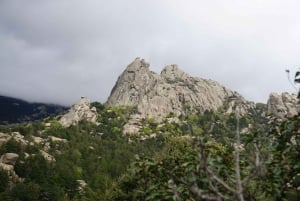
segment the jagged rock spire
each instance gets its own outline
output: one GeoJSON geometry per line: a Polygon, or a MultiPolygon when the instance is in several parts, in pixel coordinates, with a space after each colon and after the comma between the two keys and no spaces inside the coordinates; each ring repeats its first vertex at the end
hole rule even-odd
{"type": "Polygon", "coordinates": [[[152,117],[158,120],[166,116],[167,114],[172,113],[179,115],[184,112],[187,105],[191,111],[197,108],[203,111],[208,110],[216,110],[222,106],[227,97],[231,96],[235,93],[214,81],[193,77],[184,72],[175,64],[169,65],[164,68],[160,75],[149,70],[149,64],[142,59],[138,58],[128,65],[124,72],[120,75],[107,101],[108,104],[113,105],[124,105],[137,106],[139,114],[143,117],[152,117]]]}
{"type": "Polygon", "coordinates": [[[136,58],[133,62],[129,64],[122,74],[119,77],[117,82],[112,90],[111,94],[106,102],[111,105],[126,105],[133,106],[140,102],[148,91],[151,90],[152,84],[153,86],[154,75],[149,69],[149,64],[142,59],[136,58]]]}

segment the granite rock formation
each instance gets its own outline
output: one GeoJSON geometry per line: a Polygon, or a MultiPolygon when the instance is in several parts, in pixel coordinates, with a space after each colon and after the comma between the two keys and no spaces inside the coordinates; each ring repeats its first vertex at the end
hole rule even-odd
{"type": "Polygon", "coordinates": [[[63,127],[68,127],[72,125],[75,125],[80,121],[84,120],[89,122],[96,123],[98,116],[95,106],[91,108],[90,101],[88,98],[82,97],[81,98],[81,99],[74,104],[67,113],[62,116],[59,121],[63,127]]]}
{"type": "Polygon", "coordinates": [[[197,110],[204,112],[206,110],[216,111],[220,108],[224,106],[224,102],[230,98],[235,96],[235,99],[232,99],[228,108],[227,113],[232,112],[236,105],[238,103],[243,105],[240,110],[245,113],[246,113],[248,109],[255,107],[254,103],[245,100],[241,95],[226,88],[217,82],[216,81],[193,77],[184,72],[176,65],[168,65],[158,74],[149,70],[149,64],[142,59],[136,58],[132,63],[128,65],[124,72],[120,75],[107,101],[107,104],[112,105],[137,106],[137,114],[133,116],[130,125],[125,125],[124,130],[125,133],[130,133],[137,132],[139,129],[138,119],[148,117],[160,121],[170,113],[177,115],[183,114],[197,110]]]}
{"type": "Polygon", "coordinates": [[[149,64],[144,61],[143,59],[137,58],[128,66],[118,79],[107,101],[108,105],[120,105],[137,106],[138,113],[146,117],[160,118],[163,117],[169,113],[173,113],[179,115],[186,110],[193,110],[197,108],[202,111],[209,110],[213,110],[215,111],[222,106],[224,101],[229,97],[234,95],[235,93],[214,81],[189,76],[188,74],[180,70],[177,65],[170,65],[165,67],[162,71],[160,75],[149,70],[149,64]]]}
{"type": "Polygon", "coordinates": [[[0,133],[0,146],[1,146],[8,141],[12,139],[19,143],[20,143],[21,147],[23,148],[27,146],[29,142],[26,140],[25,140],[23,135],[22,135],[18,132],[13,132],[9,134],[5,133],[0,133]]]}
{"type": "Polygon", "coordinates": [[[0,159],[0,162],[3,163],[10,165],[15,165],[15,164],[19,157],[19,155],[15,153],[6,153],[2,155],[0,159]]]}
{"type": "Polygon", "coordinates": [[[242,115],[242,116],[250,113],[256,110],[256,106],[254,102],[251,102],[247,100],[239,94],[235,92],[234,95],[231,96],[227,98],[227,99],[224,103],[224,109],[226,109],[226,114],[230,114],[235,112],[238,105],[238,110],[240,115],[242,115]]]}
{"type": "Polygon", "coordinates": [[[0,158],[0,170],[6,171],[9,177],[9,180],[10,182],[15,184],[23,181],[23,179],[19,177],[16,173],[14,169],[14,166],[19,158],[19,155],[15,153],[4,153],[0,158]]]}
{"type": "Polygon", "coordinates": [[[297,114],[298,112],[298,108],[297,110],[298,104],[297,94],[290,94],[286,92],[285,92],[281,94],[273,93],[270,94],[269,99],[267,103],[268,113],[280,119],[286,118],[287,117],[291,117],[297,114]]]}

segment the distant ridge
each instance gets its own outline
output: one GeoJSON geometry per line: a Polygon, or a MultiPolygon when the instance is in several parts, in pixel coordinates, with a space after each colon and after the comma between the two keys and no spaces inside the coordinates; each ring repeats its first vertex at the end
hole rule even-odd
{"type": "Polygon", "coordinates": [[[63,106],[52,104],[36,103],[32,103],[16,98],[4,96],[0,95],[0,125],[3,125],[17,123],[28,122],[42,119],[49,116],[62,114],[64,112],[69,108],[63,106]]]}

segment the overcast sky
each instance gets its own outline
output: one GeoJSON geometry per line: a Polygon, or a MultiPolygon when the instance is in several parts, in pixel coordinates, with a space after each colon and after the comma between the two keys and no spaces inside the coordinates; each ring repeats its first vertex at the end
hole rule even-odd
{"type": "Polygon", "coordinates": [[[105,102],[118,77],[129,63],[137,57],[143,58],[150,63],[150,69],[159,73],[163,67],[169,64],[178,64],[180,68],[193,76],[216,80],[227,87],[239,92],[247,99],[258,102],[266,102],[270,92],[295,91],[288,81],[285,71],[288,67],[293,74],[300,66],[300,0],[293,0],[151,0],[18,0],[0,0],[0,94],[22,98],[31,101],[40,101],[70,105],[82,96],[86,96],[94,100],[105,102]]]}

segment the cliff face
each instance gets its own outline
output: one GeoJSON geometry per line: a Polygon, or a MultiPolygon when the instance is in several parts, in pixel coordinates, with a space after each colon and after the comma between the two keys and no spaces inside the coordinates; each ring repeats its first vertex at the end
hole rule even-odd
{"type": "Polygon", "coordinates": [[[108,104],[113,105],[122,105],[137,106],[138,113],[143,117],[151,117],[159,120],[167,115],[167,114],[172,113],[179,115],[188,110],[192,111],[199,108],[201,111],[210,110],[216,111],[218,108],[222,107],[224,102],[230,97],[236,96],[241,98],[240,95],[226,88],[217,82],[200,78],[193,77],[180,70],[177,65],[169,65],[164,68],[160,74],[158,74],[149,70],[149,64],[142,59],[138,58],[131,63],[119,77],[107,101],[108,104]]]}

